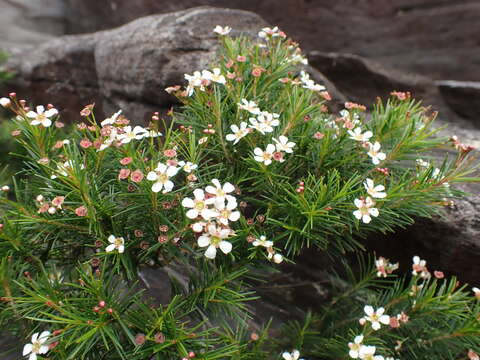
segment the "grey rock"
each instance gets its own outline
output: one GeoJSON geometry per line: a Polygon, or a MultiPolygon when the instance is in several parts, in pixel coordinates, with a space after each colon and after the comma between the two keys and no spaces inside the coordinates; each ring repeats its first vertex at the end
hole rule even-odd
{"type": "Polygon", "coordinates": [[[459,115],[466,119],[470,120],[476,127],[480,127],[480,82],[455,81],[449,80],[435,82],[438,86],[445,102],[459,115]]]}

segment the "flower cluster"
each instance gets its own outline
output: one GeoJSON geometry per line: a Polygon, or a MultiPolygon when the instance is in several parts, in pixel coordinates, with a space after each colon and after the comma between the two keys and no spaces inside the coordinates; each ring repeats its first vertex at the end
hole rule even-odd
{"type": "Polygon", "coordinates": [[[230,227],[230,222],[236,222],[240,217],[240,212],[236,210],[237,206],[237,200],[232,194],[236,189],[229,181],[222,185],[218,179],[212,179],[213,186],[209,185],[204,189],[196,189],[193,191],[194,199],[186,197],[182,201],[182,206],[189,209],[185,214],[189,219],[198,220],[192,226],[192,230],[197,233],[201,233],[197,241],[198,245],[203,248],[207,247],[204,256],[212,260],[216,257],[218,247],[225,254],[231,253],[232,245],[227,239],[235,234],[230,227]]]}
{"type": "Polygon", "coordinates": [[[58,212],[56,211],[62,210],[62,206],[64,202],[65,198],[64,196],[58,196],[54,198],[53,198],[51,202],[45,200],[44,196],[39,194],[36,198],[36,202],[39,208],[37,213],[47,213],[52,215],[56,213],[58,212]]]}
{"type": "Polygon", "coordinates": [[[426,265],[426,260],[422,260],[419,256],[414,256],[412,260],[413,260],[412,269],[412,275],[417,276],[418,276],[423,279],[428,279],[432,276],[431,275],[426,265]]]}
{"type": "Polygon", "coordinates": [[[252,243],[253,247],[258,247],[260,246],[266,248],[267,254],[268,259],[273,261],[278,264],[282,262],[283,261],[283,257],[280,253],[276,253],[275,249],[273,247],[273,241],[266,240],[266,236],[263,235],[258,238],[255,239],[252,243]]]}
{"type": "Polygon", "coordinates": [[[188,82],[188,85],[186,89],[186,96],[192,96],[194,92],[195,88],[197,88],[201,91],[205,91],[206,87],[208,87],[212,82],[224,85],[226,84],[226,80],[225,76],[221,74],[221,70],[219,68],[215,68],[211,71],[208,70],[196,71],[191,75],[187,74],[183,75],[188,82]]]}
{"type": "Polygon", "coordinates": [[[388,325],[390,324],[390,316],[384,314],[385,310],[382,306],[375,311],[373,307],[369,305],[365,305],[364,310],[366,316],[362,317],[359,321],[361,325],[364,325],[368,322],[370,322],[373,330],[377,331],[381,328],[381,324],[388,325]]]}
{"type": "Polygon", "coordinates": [[[113,145],[118,146],[129,143],[133,140],[141,140],[145,138],[162,136],[162,134],[156,131],[146,129],[140,126],[133,127],[129,125],[129,120],[121,116],[121,109],[110,117],[102,121],[100,130],[101,138],[95,142],[99,145],[98,151],[101,151],[113,145]]]}

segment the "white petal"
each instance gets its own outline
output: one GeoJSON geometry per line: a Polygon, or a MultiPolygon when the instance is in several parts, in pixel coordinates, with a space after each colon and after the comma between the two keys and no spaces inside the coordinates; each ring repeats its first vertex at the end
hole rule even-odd
{"type": "Polygon", "coordinates": [[[363,215],[362,221],[367,224],[371,222],[371,218],[370,215],[363,215]]]}
{"type": "Polygon", "coordinates": [[[36,112],[39,114],[43,114],[45,110],[44,106],[40,105],[36,107],[36,112]]]}
{"type": "Polygon", "coordinates": [[[174,185],[175,184],[171,181],[169,180],[164,183],[164,188],[165,188],[164,192],[169,192],[173,189],[174,185]]]}
{"type": "Polygon", "coordinates": [[[124,245],[120,245],[118,248],[118,252],[121,253],[123,253],[125,249],[125,246],[124,245]]]}
{"type": "Polygon", "coordinates": [[[196,189],[193,191],[195,199],[198,200],[203,200],[205,197],[204,191],[201,189],[196,189]]]}
{"type": "Polygon", "coordinates": [[[263,157],[263,151],[259,148],[258,147],[254,149],[254,154],[260,157],[263,157]]]}
{"type": "Polygon", "coordinates": [[[158,182],[155,182],[152,186],[152,191],[156,193],[160,192],[162,190],[163,186],[163,184],[158,182]]]}
{"type": "Polygon", "coordinates": [[[240,217],[241,215],[239,211],[234,211],[236,212],[232,212],[228,218],[229,220],[233,222],[237,221],[240,217]]]}
{"type": "Polygon", "coordinates": [[[299,351],[298,350],[294,350],[292,353],[294,360],[298,360],[298,359],[300,355],[299,351]]]}
{"type": "Polygon", "coordinates": [[[54,116],[58,114],[58,110],[53,108],[48,110],[43,114],[47,117],[51,117],[54,116]]]}
{"type": "Polygon", "coordinates": [[[32,344],[26,344],[23,349],[23,351],[22,355],[25,356],[29,354],[30,352],[31,354],[32,348],[32,344]]]}
{"type": "Polygon", "coordinates": [[[390,323],[390,317],[387,315],[382,315],[381,317],[380,315],[379,321],[384,324],[387,325],[390,323]]]}
{"type": "Polygon", "coordinates": [[[198,210],[194,209],[189,209],[191,210],[187,211],[186,215],[189,219],[193,219],[197,218],[199,214],[198,210]]]}
{"type": "Polygon", "coordinates": [[[169,166],[167,169],[166,174],[170,177],[172,177],[176,175],[177,174],[179,169],[178,168],[173,166],[169,166]]]}
{"type": "Polygon", "coordinates": [[[293,360],[293,359],[290,353],[286,352],[285,351],[282,355],[283,359],[288,360],[293,360]]]}
{"type": "Polygon", "coordinates": [[[362,215],[361,211],[357,210],[353,212],[353,214],[359,221],[362,217],[362,215]]]}
{"type": "Polygon", "coordinates": [[[31,353],[28,360],[37,360],[37,355],[33,353],[31,353]]]}
{"type": "Polygon", "coordinates": [[[26,116],[30,118],[35,118],[37,117],[37,113],[33,112],[34,111],[30,111],[26,113],[26,116]]]}
{"type": "Polygon", "coordinates": [[[42,345],[39,350],[39,354],[46,354],[49,350],[49,346],[45,345],[42,345]]]}
{"type": "Polygon", "coordinates": [[[375,330],[379,330],[381,327],[380,323],[375,321],[376,322],[372,322],[372,328],[375,330]]]}
{"type": "Polygon", "coordinates": [[[379,214],[379,210],[376,208],[370,208],[369,211],[371,216],[377,217],[379,214]]]}
{"type": "Polygon", "coordinates": [[[45,119],[42,123],[43,126],[46,127],[50,127],[52,123],[53,122],[49,119],[45,119]]]}
{"type": "Polygon", "coordinates": [[[210,245],[205,252],[204,256],[210,259],[214,259],[216,256],[216,248],[212,245],[210,245]]]}
{"type": "Polygon", "coordinates": [[[202,235],[202,236],[199,237],[197,241],[198,246],[202,247],[206,247],[206,246],[210,245],[210,238],[207,236],[202,235]]]}
{"type": "Polygon", "coordinates": [[[47,342],[49,335],[50,337],[50,332],[48,331],[43,331],[40,335],[38,341],[43,344],[46,340],[47,342]]]}
{"type": "Polygon", "coordinates": [[[147,174],[147,180],[152,181],[156,181],[158,179],[158,175],[156,174],[157,173],[152,171],[147,174]]]}
{"type": "Polygon", "coordinates": [[[188,208],[194,208],[195,204],[193,200],[194,199],[188,198],[184,198],[182,201],[182,206],[188,208]]]}
{"type": "Polygon", "coordinates": [[[224,254],[228,254],[232,249],[232,244],[230,242],[226,241],[221,241],[219,244],[219,246],[221,250],[224,254]]]}
{"type": "Polygon", "coordinates": [[[371,316],[374,314],[374,310],[372,306],[368,305],[367,304],[364,308],[364,311],[366,315],[371,316]]]}
{"type": "Polygon", "coordinates": [[[114,243],[116,239],[115,235],[111,235],[108,237],[108,241],[111,243],[114,243]]]}
{"type": "Polygon", "coordinates": [[[216,194],[217,189],[214,187],[210,185],[208,185],[207,187],[206,185],[205,191],[210,194],[216,194]]]}
{"type": "Polygon", "coordinates": [[[212,181],[211,181],[215,186],[217,188],[221,188],[221,185],[218,179],[212,179],[212,181]]]}
{"type": "Polygon", "coordinates": [[[235,189],[235,187],[231,184],[232,183],[226,182],[223,187],[223,190],[227,193],[233,192],[235,189]]]}
{"type": "Polygon", "coordinates": [[[115,250],[115,244],[110,244],[110,245],[106,247],[105,251],[107,252],[111,252],[115,250]]]}

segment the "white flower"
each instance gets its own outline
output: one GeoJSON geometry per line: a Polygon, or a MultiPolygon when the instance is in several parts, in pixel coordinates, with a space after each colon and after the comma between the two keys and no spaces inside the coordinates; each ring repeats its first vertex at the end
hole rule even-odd
{"type": "Polygon", "coordinates": [[[258,147],[254,149],[254,155],[255,153],[254,159],[259,162],[263,162],[266,165],[270,165],[272,162],[273,154],[275,151],[275,146],[272,144],[268,144],[265,151],[264,151],[258,147]]]}
{"type": "Polygon", "coordinates": [[[105,149],[113,144],[113,142],[117,140],[118,132],[116,127],[110,126],[110,131],[109,135],[105,138],[98,151],[101,151],[105,149]]]}
{"type": "Polygon", "coordinates": [[[135,126],[132,131],[132,126],[127,126],[123,128],[124,133],[118,135],[118,140],[119,140],[124,144],[129,143],[131,140],[136,139],[134,140],[139,140],[143,139],[146,135],[147,134],[147,130],[140,126],[135,126]]]}
{"type": "Polygon", "coordinates": [[[305,65],[308,65],[308,59],[300,54],[299,53],[295,53],[287,60],[295,64],[301,63],[305,65]]]}
{"type": "Polygon", "coordinates": [[[374,144],[369,143],[369,150],[367,154],[372,158],[372,164],[377,165],[382,161],[386,159],[386,154],[380,151],[381,146],[379,142],[375,142],[374,144]]]}
{"type": "Polygon", "coordinates": [[[213,74],[212,72],[207,72],[204,76],[205,79],[218,83],[223,84],[227,83],[225,77],[221,74],[221,70],[218,68],[214,68],[213,70],[213,74]]]}
{"type": "Polygon", "coordinates": [[[193,224],[192,225],[192,230],[197,233],[203,232],[204,228],[207,224],[206,222],[200,221],[193,224]]]}
{"type": "Polygon", "coordinates": [[[32,334],[31,343],[27,344],[24,346],[22,355],[25,356],[29,355],[28,360],[37,360],[37,354],[46,354],[49,350],[49,346],[45,344],[48,339],[50,335],[50,331],[43,331],[41,334],[37,333],[32,334]]]}
{"type": "Polygon", "coordinates": [[[291,153],[293,152],[293,148],[296,144],[293,142],[289,142],[287,137],[282,135],[280,136],[279,136],[278,140],[274,138],[272,140],[276,143],[276,147],[277,151],[282,151],[287,153],[291,153]]]}
{"type": "Polygon", "coordinates": [[[10,99],[3,97],[1,98],[0,99],[0,105],[4,107],[6,107],[10,106],[11,102],[10,99]]]}
{"type": "Polygon", "coordinates": [[[227,182],[222,186],[219,181],[218,179],[212,179],[211,183],[212,182],[215,186],[211,186],[211,185],[206,186],[205,191],[210,194],[215,195],[215,204],[219,204],[225,201],[226,200],[228,201],[235,200],[234,196],[228,194],[234,192],[235,188],[231,183],[227,182]]]}
{"type": "Polygon", "coordinates": [[[214,32],[220,35],[226,35],[230,33],[232,29],[231,27],[227,26],[223,27],[219,25],[215,25],[217,26],[213,29],[213,33],[214,32]]]}
{"type": "Polygon", "coordinates": [[[353,213],[356,218],[360,220],[361,218],[364,223],[370,223],[371,221],[371,216],[376,217],[380,214],[379,213],[378,209],[373,207],[375,204],[373,200],[369,197],[365,198],[367,199],[355,199],[354,201],[355,205],[359,208],[355,211],[353,213]]]}
{"type": "Polygon", "coordinates": [[[11,188],[7,185],[3,185],[5,186],[2,186],[0,190],[4,192],[8,192],[10,189],[11,188]]]}
{"type": "Polygon", "coordinates": [[[249,129],[247,127],[247,123],[243,122],[241,122],[239,128],[238,126],[234,124],[230,127],[233,133],[231,134],[227,134],[226,136],[226,140],[229,141],[233,141],[233,145],[237,144],[240,139],[244,137],[249,133],[249,129]]]}
{"type": "Polygon", "coordinates": [[[368,177],[364,183],[364,186],[368,194],[374,198],[384,198],[388,195],[384,192],[385,188],[383,185],[379,185],[375,186],[373,180],[369,178],[368,177]]]}
{"type": "Polygon", "coordinates": [[[218,214],[207,206],[210,205],[216,200],[213,198],[205,199],[205,192],[201,189],[197,189],[193,191],[194,195],[194,199],[188,198],[184,198],[182,201],[182,206],[191,209],[187,211],[186,216],[191,219],[194,219],[200,216],[207,221],[214,217],[218,215],[218,214]]]}
{"type": "Polygon", "coordinates": [[[384,360],[384,357],[380,355],[375,355],[376,349],[376,347],[374,346],[362,346],[359,352],[359,358],[363,360],[384,360]]]}
{"type": "Polygon", "coordinates": [[[163,193],[169,192],[174,188],[174,183],[169,179],[174,176],[178,173],[179,168],[172,166],[168,166],[164,164],[159,162],[156,168],[152,171],[147,174],[147,180],[156,182],[152,186],[152,191],[156,193],[160,192],[164,188],[163,193]]]}
{"type": "Polygon", "coordinates": [[[153,138],[157,137],[162,136],[162,133],[154,130],[146,130],[146,132],[144,136],[146,138],[153,138]]]}
{"type": "Polygon", "coordinates": [[[476,298],[480,300],[480,289],[477,287],[473,287],[472,290],[476,298]]]}
{"type": "Polygon", "coordinates": [[[359,335],[354,338],[354,342],[353,343],[351,342],[348,343],[349,351],[349,356],[354,359],[358,358],[364,337],[363,335],[359,335]]]}
{"type": "Polygon", "coordinates": [[[265,133],[272,132],[273,132],[274,128],[268,125],[263,122],[259,121],[255,118],[249,118],[249,123],[250,121],[251,125],[249,125],[249,128],[259,131],[262,135],[265,135],[265,133]]]}
{"type": "Polygon", "coordinates": [[[114,235],[110,235],[108,238],[108,242],[111,244],[107,246],[105,250],[107,252],[111,252],[117,249],[118,253],[123,253],[125,248],[124,245],[124,238],[122,237],[117,237],[114,235]]]}
{"type": "Polygon", "coordinates": [[[376,331],[380,329],[381,328],[381,324],[388,325],[389,325],[390,321],[390,317],[388,315],[384,315],[384,313],[385,309],[382,307],[378,308],[375,312],[373,307],[369,305],[364,306],[364,311],[366,315],[366,316],[362,318],[364,321],[368,321],[371,322],[372,328],[372,329],[376,331]]]}
{"type": "Polygon", "coordinates": [[[235,198],[231,198],[226,202],[215,202],[215,206],[217,211],[218,211],[217,220],[224,225],[228,225],[229,221],[233,222],[237,221],[240,217],[240,211],[234,211],[237,206],[237,202],[235,198]]]}
{"type": "Polygon", "coordinates": [[[257,104],[253,101],[248,101],[247,99],[243,99],[242,98],[241,103],[237,103],[237,104],[239,108],[247,111],[254,115],[259,115],[261,112],[257,104]]]}
{"type": "Polygon", "coordinates": [[[204,254],[206,258],[213,259],[216,257],[217,249],[218,247],[225,254],[231,253],[232,248],[232,244],[224,239],[228,238],[231,233],[231,229],[219,228],[214,224],[210,224],[207,228],[208,233],[205,233],[199,237],[197,242],[200,247],[208,247],[204,254]]]}
{"type": "Polygon", "coordinates": [[[303,87],[310,90],[319,92],[322,91],[326,90],[325,86],[318,84],[316,84],[313,80],[309,80],[303,83],[303,87]]]}
{"type": "Polygon", "coordinates": [[[416,164],[420,166],[421,167],[423,167],[428,168],[430,165],[430,163],[420,158],[416,159],[416,164]]]}
{"type": "Polygon", "coordinates": [[[300,354],[298,350],[294,350],[290,353],[288,352],[284,352],[282,355],[283,359],[286,360],[299,360],[299,358],[300,354]]]}
{"type": "Polygon", "coordinates": [[[38,125],[42,125],[43,127],[47,127],[51,126],[52,122],[49,118],[54,116],[58,114],[58,110],[54,108],[45,111],[45,108],[41,105],[40,105],[36,107],[36,112],[32,111],[26,112],[26,116],[32,119],[33,119],[30,124],[35,126],[38,125]]]}
{"type": "Polygon", "coordinates": [[[185,79],[189,82],[189,83],[186,90],[187,92],[187,96],[191,96],[193,94],[194,90],[195,87],[199,87],[203,92],[204,88],[204,79],[201,72],[200,71],[196,71],[192,74],[194,75],[184,74],[185,79]]]}
{"type": "Polygon", "coordinates": [[[393,264],[389,262],[389,260],[383,257],[380,257],[374,261],[377,269],[377,277],[387,277],[387,275],[398,269],[399,265],[398,263],[393,264]]]}
{"type": "Polygon", "coordinates": [[[271,28],[267,27],[263,28],[262,28],[258,35],[261,38],[273,37],[277,37],[280,35],[278,27],[271,28]]]}
{"type": "Polygon", "coordinates": [[[256,247],[258,246],[262,246],[266,248],[270,248],[273,246],[273,242],[272,241],[268,241],[266,240],[266,236],[262,235],[259,239],[255,239],[252,244],[252,245],[256,247]]]}
{"type": "Polygon", "coordinates": [[[115,113],[109,118],[107,118],[101,122],[101,126],[103,127],[107,125],[112,125],[116,122],[118,117],[122,112],[122,110],[120,110],[115,113]]]}
{"type": "Polygon", "coordinates": [[[363,133],[362,134],[362,130],[360,127],[356,127],[356,128],[352,130],[348,130],[348,134],[350,135],[350,139],[351,139],[362,142],[368,142],[369,140],[373,135],[374,134],[370,131],[367,131],[363,133]]]}
{"type": "Polygon", "coordinates": [[[198,165],[191,162],[187,162],[185,163],[184,161],[180,161],[178,164],[182,169],[184,172],[189,173],[190,173],[198,168],[198,165]]]}
{"type": "Polygon", "coordinates": [[[426,279],[430,278],[431,275],[427,268],[426,264],[427,264],[426,260],[422,260],[419,256],[414,256],[412,259],[413,262],[412,267],[412,275],[417,276],[419,275],[421,278],[426,279]]]}

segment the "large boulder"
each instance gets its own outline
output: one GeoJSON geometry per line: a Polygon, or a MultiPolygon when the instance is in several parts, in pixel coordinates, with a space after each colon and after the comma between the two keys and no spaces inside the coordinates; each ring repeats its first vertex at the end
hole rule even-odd
{"type": "Polygon", "coordinates": [[[184,83],[183,74],[209,67],[213,62],[218,46],[217,36],[211,30],[218,24],[230,24],[234,30],[233,34],[245,33],[252,34],[266,24],[258,15],[247,11],[202,7],[169,14],[144,17],[119,28],[98,34],[95,49],[95,60],[100,89],[104,99],[105,111],[112,112],[119,108],[135,108],[141,112],[129,114],[139,116],[148,112],[169,106],[172,102],[172,97],[163,90],[166,86],[184,83]]]}
{"type": "Polygon", "coordinates": [[[245,33],[251,34],[266,23],[257,15],[247,11],[201,7],[169,14],[155,15],[138,19],[118,29],[83,35],[62,36],[46,42],[35,49],[35,57],[28,51],[11,58],[6,65],[6,69],[14,72],[16,76],[8,86],[8,91],[14,90],[18,92],[20,97],[24,97],[36,103],[53,103],[62,110],[63,119],[71,120],[76,118],[83,105],[95,102],[101,115],[115,111],[122,107],[126,116],[141,120],[153,112],[170,106],[175,99],[163,91],[168,85],[184,83],[183,74],[192,72],[210,65],[217,50],[218,42],[212,30],[217,24],[231,24],[235,29],[234,34],[245,33]]]}

